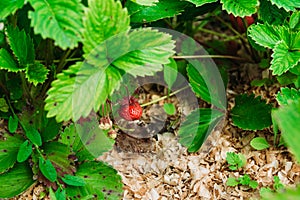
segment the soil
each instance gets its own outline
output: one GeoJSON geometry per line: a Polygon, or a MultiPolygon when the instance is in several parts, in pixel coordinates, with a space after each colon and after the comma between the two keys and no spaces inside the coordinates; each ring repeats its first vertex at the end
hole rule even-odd
{"type": "MultiPolygon", "coordinates": [[[[295,161],[291,153],[283,146],[278,147],[273,145],[268,149],[260,151],[255,150],[249,145],[251,140],[255,137],[260,136],[266,138],[271,145],[274,141],[274,135],[270,127],[261,131],[245,131],[234,126],[229,115],[222,125],[212,133],[197,153],[188,153],[186,148],[180,145],[176,135],[176,131],[172,133],[166,132],[159,134],[155,137],[144,140],[138,139],[122,134],[118,134],[116,145],[114,149],[98,159],[107,162],[117,169],[123,180],[125,186],[124,199],[217,199],[242,199],[259,198],[259,189],[263,187],[268,187],[273,188],[273,177],[278,176],[282,184],[288,187],[293,187],[300,181],[300,167],[295,161]],[[228,177],[235,177],[237,178],[247,173],[252,179],[257,181],[260,185],[255,190],[245,186],[230,187],[225,185],[228,177]],[[241,153],[246,156],[247,162],[246,166],[239,170],[234,171],[229,169],[226,160],[226,152],[232,152],[241,153]]],[[[279,86],[275,85],[267,87],[250,87],[250,80],[257,75],[249,73],[247,66],[243,68],[238,68],[231,73],[231,82],[227,90],[228,106],[229,112],[234,105],[234,97],[238,94],[244,93],[260,95],[270,103],[275,104],[274,96],[278,92],[279,86]],[[232,82],[240,77],[244,78],[244,85],[232,84],[232,82]]]]}

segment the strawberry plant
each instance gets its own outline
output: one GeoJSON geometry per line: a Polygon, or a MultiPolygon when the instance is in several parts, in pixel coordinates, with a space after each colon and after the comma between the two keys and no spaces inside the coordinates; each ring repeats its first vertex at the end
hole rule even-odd
{"type": "MultiPolygon", "coordinates": [[[[229,115],[234,125],[244,130],[264,130],[272,126],[276,138],[279,133],[299,162],[300,158],[298,122],[300,118],[300,63],[300,5],[299,1],[277,0],[251,0],[247,1],[233,0],[124,0],[71,0],[67,1],[45,0],[2,0],[0,5],[0,116],[7,125],[0,135],[0,182],[3,183],[0,189],[0,198],[8,198],[18,195],[37,182],[47,186],[49,195],[53,199],[120,199],[123,191],[121,178],[111,166],[95,159],[113,147],[118,130],[123,128],[114,120],[121,117],[129,127],[133,126],[133,138],[138,130],[136,124],[144,117],[147,106],[163,100],[164,117],[179,115],[178,141],[190,152],[197,152],[205,141],[207,137],[223,120],[227,113],[227,106],[225,89],[229,80],[227,72],[231,70],[226,58],[258,65],[268,72],[268,76],[252,81],[252,85],[265,86],[276,82],[281,86],[274,102],[268,102],[262,97],[250,94],[239,94],[235,96],[234,106],[229,115]],[[193,39],[198,32],[213,34],[225,40],[205,44],[210,54],[226,53],[225,42],[232,42],[232,49],[239,45],[243,47],[248,55],[243,58],[227,55],[209,55],[204,48],[193,39]],[[138,95],[134,96],[135,90],[148,80],[153,82],[167,89],[167,95],[151,102],[140,103],[138,95]],[[204,27],[211,22],[217,22],[221,30],[229,29],[233,36],[208,30],[204,27]],[[169,97],[177,95],[179,105],[172,104],[169,97]],[[217,66],[211,58],[221,59],[217,66]],[[199,109],[200,100],[205,105],[199,109]]],[[[228,153],[226,157],[232,171],[245,165],[245,160],[240,154],[228,153]]],[[[247,174],[237,179],[229,179],[229,185],[247,185],[254,189],[258,185],[247,174]]],[[[270,147],[266,138],[256,137],[249,143],[256,151],[270,147]]],[[[140,132],[144,133],[147,129],[140,128],[140,132]]]]}

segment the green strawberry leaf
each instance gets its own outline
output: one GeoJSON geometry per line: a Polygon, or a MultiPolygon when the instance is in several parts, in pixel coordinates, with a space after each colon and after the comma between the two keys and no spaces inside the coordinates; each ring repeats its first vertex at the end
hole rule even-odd
{"type": "Polygon", "coordinates": [[[85,11],[85,16],[86,20],[84,20],[83,24],[84,28],[83,37],[83,49],[85,54],[88,54],[102,43],[108,38],[121,33],[127,33],[130,27],[129,24],[129,17],[126,9],[123,9],[120,1],[108,0],[102,1],[104,0],[89,0],[89,7],[85,11]]]}
{"type": "Polygon", "coordinates": [[[24,70],[24,69],[18,67],[17,63],[15,62],[13,58],[6,49],[1,48],[0,51],[0,69],[4,69],[9,71],[10,72],[16,72],[24,70]]]}
{"type": "Polygon", "coordinates": [[[9,118],[8,125],[8,129],[10,133],[15,133],[15,131],[16,131],[18,127],[18,123],[19,121],[17,116],[15,114],[14,116],[10,116],[9,118]]]}
{"type": "Polygon", "coordinates": [[[287,105],[292,101],[300,99],[300,89],[298,90],[297,90],[294,88],[281,88],[280,92],[278,92],[277,96],[276,94],[276,99],[278,102],[280,106],[287,105]]]}
{"type": "Polygon", "coordinates": [[[23,162],[25,163],[18,163],[11,169],[5,173],[1,174],[0,175],[0,181],[1,185],[0,190],[0,198],[12,198],[20,194],[25,191],[31,186],[32,186],[35,181],[32,179],[33,175],[31,168],[27,162],[23,162]]]}
{"type": "Polygon", "coordinates": [[[279,126],[282,132],[282,136],[284,140],[288,146],[295,155],[296,158],[299,163],[300,161],[300,151],[298,151],[300,142],[300,137],[298,137],[299,133],[299,129],[300,109],[300,101],[299,97],[298,100],[295,100],[287,103],[289,104],[281,106],[278,110],[275,110],[273,115],[279,126]]]}
{"type": "Polygon", "coordinates": [[[182,124],[179,130],[179,142],[183,145],[187,147],[189,152],[197,152],[207,137],[218,123],[219,123],[224,116],[224,113],[220,112],[220,111],[207,108],[202,108],[200,109],[195,110],[188,115],[186,119],[182,124]]]}
{"type": "MultiPolygon", "coordinates": [[[[3,173],[10,168],[13,167],[17,159],[17,157],[20,146],[24,141],[24,139],[20,136],[16,134],[13,136],[10,135],[6,133],[4,133],[3,138],[0,139],[0,174],[3,173]]],[[[1,196],[1,192],[0,194],[1,196]]]]}
{"type": "Polygon", "coordinates": [[[226,156],[226,160],[230,166],[228,167],[232,170],[235,170],[244,166],[245,166],[246,162],[246,159],[244,155],[242,154],[237,154],[233,152],[227,152],[226,156]]]}
{"type": "Polygon", "coordinates": [[[222,5],[222,9],[228,11],[226,12],[231,13],[235,16],[241,16],[239,17],[249,16],[255,13],[256,13],[259,2],[258,0],[247,0],[249,1],[241,0],[221,0],[222,5]]]}
{"type": "Polygon", "coordinates": [[[29,126],[25,128],[25,133],[28,139],[34,144],[38,146],[41,146],[42,145],[42,141],[41,136],[37,129],[36,129],[31,126],[29,126]]]}
{"type": "Polygon", "coordinates": [[[14,100],[18,100],[21,99],[21,98],[23,94],[22,81],[20,77],[19,76],[15,76],[10,79],[6,81],[6,86],[10,93],[10,99],[14,101],[14,100]]]}
{"type": "Polygon", "coordinates": [[[218,70],[211,62],[207,61],[194,61],[193,64],[195,65],[189,64],[187,69],[188,75],[192,89],[198,97],[199,97],[205,101],[223,110],[226,108],[226,96],[225,91],[224,84],[219,71],[218,70]]]}
{"type": "Polygon", "coordinates": [[[297,9],[295,8],[300,8],[300,2],[297,0],[270,0],[272,4],[274,4],[279,8],[284,8],[287,12],[291,11],[295,11],[297,9]]]}
{"type": "Polygon", "coordinates": [[[256,189],[258,186],[258,182],[254,180],[251,180],[249,183],[249,187],[253,189],[256,189]]]}
{"type": "Polygon", "coordinates": [[[52,188],[51,186],[49,189],[49,196],[51,200],[57,200],[55,193],[52,188]]]}
{"type": "Polygon", "coordinates": [[[273,26],[268,24],[259,24],[255,25],[251,25],[249,28],[249,36],[258,44],[264,47],[271,48],[271,49],[275,47],[275,46],[281,39],[279,31],[279,29],[277,26],[273,26]]]}
{"type": "Polygon", "coordinates": [[[117,173],[117,171],[104,163],[100,162],[90,161],[92,162],[85,162],[80,165],[75,175],[79,177],[85,181],[85,186],[78,187],[70,186],[66,188],[67,194],[71,199],[75,199],[79,196],[82,198],[92,195],[98,199],[111,199],[109,200],[117,199],[121,199],[123,191],[122,188],[123,187],[121,177],[117,173]]]}
{"type": "Polygon", "coordinates": [[[249,185],[249,184],[251,180],[250,176],[247,174],[244,175],[238,178],[239,183],[246,186],[249,185]]]}
{"type": "Polygon", "coordinates": [[[44,158],[40,157],[39,160],[39,168],[42,173],[46,178],[52,182],[54,182],[57,178],[57,173],[53,165],[49,159],[45,160],[44,158]]]}
{"type": "Polygon", "coordinates": [[[238,95],[235,100],[235,105],[231,112],[232,119],[234,124],[235,125],[245,130],[261,130],[265,128],[270,126],[272,124],[271,117],[271,113],[272,105],[265,104],[267,103],[259,97],[254,98],[254,95],[246,96],[248,95],[244,94],[242,95],[238,95]]]}
{"type": "Polygon", "coordinates": [[[75,167],[73,165],[72,160],[69,159],[70,156],[73,155],[71,148],[68,146],[59,142],[57,142],[51,141],[53,142],[45,143],[43,146],[44,152],[46,156],[47,159],[51,161],[51,162],[55,168],[59,169],[59,171],[57,172],[59,176],[63,176],[65,174],[71,174],[75,171],[76,171],[75,167]]]}
{"type": "Polygon", "coordinates": [[[257,138],[253,138],[250,143],[251,147],[252,147],[257,150],[262,150],[266,149],[270,147],[269,143],[267,142],[265,138],[259,137],[255,137],[257,138]]]}
{"type": "Polygon", "coordinates": [[[175,60],[170,58],[170,63],[164,65],[163,71],[164,73],[164,79],[169,89],[171,89],[173,85],[177,78],[178,73],[177,68],[177,64],[175,60]]]}
{"type": "Polygon", "coordinates": [[[202,6],[202,5],[210,3],[217,2],[217,0],[184,0],[190,2],[194,4],[198,7],[198,6],[202,6]]]}
{"type": "Polygon", "coordinates": [[[131,0],[131,1],[144,6],[152,6],[159,2],[159,0],[131,0]]]}
{"type": "Polygon", "coordinates": [[[64,189],[59,188],[55,193],[55,196],[57,200],[66,200],[67,199],[66,196],[66,190],[64,189]]]}
{"type": "Polygon", "coordinates": [[[281,41],[276,44],[273,50],[271,65],[270,69],[274,71],[272,73],[275,75],[280,75],[286,72],[290,69],[294,67],[299,63],[300,59],[300,52],[298,51],[291,51],[291,50],[287,44],[283,41],[281,41]]]}
{"type": "Polygon", "coordinates": [[[130,22],[133,23],[140,23],[151,22],[159,20],[164,18],[173,17],[179,14],[184,11],[184,9],[188,4],[188,2],[181,1],[165,0],[160,0],[159,2],[152,6],[145,6],[137,4],[131,1],[127,1],[126,6],[128,10],[130,17],[130,22]]]}
{"type": "Polygon", "coordinates": [[[38,83],[44,83],[47,78],[47,75],[49,71],[45,66],[39,63],[33,63],[35,64],[28,65],[26,72],[26,77],[30,83],[31,81],[35,87],[38,83]]]}
{"type": "Polygon", "coordinates": [[[41,34],[43,38],[50,38],[54,40],[56,45],[60,47],[64,50],[68,48],[72,49],[77,46],[80,41],[82,40],[81,35],[81,31],[83,26],[82,22],[83,16],[83,10],[84,8],[80,0],[71,0],[65,1],[49,0],[45,1],[35,0],[29,0],[29,4],[30,3],[34,10],[35,11],[29,11],[28,15],[31,20],[31,25],[34,29],[35,34],[41,34]]]}
{"type": "Polygon", "coordinates": [[[281,25],[283,24],[285,19],[289,16],[289,13],[287,12],[283,9],[279,9],[276,5],[272,5],[270,1],[268,0],[260,0],[260,4],[258,12],[259,19],[265,23],[272,25],[281,25]]]}
{"type": "Polygon", "coordinates": [[[170,115],[174,115],[176,112],[176,108],[174,104],[170,103],[165,103],[164,105],[164,109],[167,114],[170,115]]]}
{"type": "Polygon", "coordinates": [[[65,175],[62,179],[63,182],[69,185],[74,186],[85,186],[86,184],[83,178],[77,176],[67,175],[69,174],[65,175]]]}
{"type": "Polygon", "coordinates": [[[226,185],[229,186],[234,187],[238,185],[239,183],[235,178],[231,177],[229,177],[226,182],[226,185]]]}
{"type": "Polygon", "coordinates": [[[74,124],[71,124],[69,127],[65,128],[64,132],[60,134],[59,142],[65,144],[70,147],[72,148],[72,153],[73,151],[76,155],[76,158],[77,156],[79,162],[86,160],[92,160],[95,158],[86,148],[83,144],[78,132],[77,126],[76,129],[74,124]]]}
{"type": "MultiPolygon", "coordinates": [[[[111,46],[111,53],[107,55],[113,60],[112,65],[117,67],[117,68],[125,71],[135,77],[136,76],[154,75],[154,73],[163,69],[162,64],[167,64],[171,61],[169,59],[174,53],[173,49],[175,48],[174,42],[171,37],[171,35],[160,32],[154,29],[146,28],[142,29],[138,29],[133,31],[128,35],[128,39],[121,35],[120,41],[120,45],[116,46],[111,46]],[[120,46],[124,44],[124,39],[127,39],[128,45],[128,49],[124,49],[123,53],[120,49],[120,46]],[[118,54],[116,52],[117,50],[118,54]]],[[[118,39],[119,41],[119,36],[114,40],[118,39]]],[[[126,43],[123,47],[127,47],[126,43]]]]}
{"type": "Polygon", "coordinates": [[[23,162],[27,160],[32,153],[32,144],[28,142],[30,141],[26,140],[20,147],[20,148],[17,155],[17,161],[19,162],[23,162]]]}
{"type": "Polygon", "coordinates": [[[8,26],[7,29],[7,34],[10,46],[18,60],[20,65],[24,68],[27,64],[31,64],[34,62],[35,56],[35,52],[33,42],[29,35],[26,34],[24,30],[20,31],[18,27],[14,28],[12,27],[14,26],[8,26]]]}
{"type": "Polygon", "coordinates": [[[9,105],[8,107],[6,100],[4,98],[0,98],[0,111],[7,113],[9,109],[9,105]]]}
{"type": "Polygon", "coordinates": [[[295,11],[291,16],[289,22],[289,26],[291,29],[295,29],[299,30],[300,28],[300,11],[295,11]]]}
{"type": "Polygon", "coordinates": [[[0,3],[0,9],[1,7],[0,14],[0,18],[4,19],[5,18],[10,15],[15,13],[16,10],[23,7],[24,3],[24,0],[1,0],[0,3]]]}

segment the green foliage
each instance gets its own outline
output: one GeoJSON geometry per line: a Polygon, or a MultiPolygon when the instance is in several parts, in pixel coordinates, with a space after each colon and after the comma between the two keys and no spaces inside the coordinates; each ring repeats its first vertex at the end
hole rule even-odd
{"type": "Polygon", "coordinates": [[[300,52],[296,49],[300,49],[300,45],[299,41],[300,31],[295,31],[289,30],[289,28],[285,26],[277,26],[266,24],[257,24],[259,25],[254,25],[250,27],[249,32],[249,36],[258,44],[264,47],[268,48],[273,49],[271,65],[270,69],[272,69],[274,75],[280,75],[286,72],[296,66],[299,62],[300,56],[300,52]]]}
{"type": "Polygon", "coordinates": [[[260,6],[258,12],[259,19],[265,23],[272,25],[279,25],[283,24],[285,19],[289,16],[289,13],[284,10],[285,9],[280,9],[275,5],[273,5],[270,1],[266,0],[261,0],[260,2],[260,6]]]}
{"type": "Polygon", "coordinates": [[[113,92],[114,90],[118,89],[123,70],[135,76],[153,75],[153,73],[162,69],[162,64],[168,64],[169,58],[173,53],[174,46],[170,36],[166,34],[150,29],[133,30],[129,35],[119,35],[116,37],[110,38],[93,51],[87,58],[92,64],[85,62],[75,64],[57,76],[58,79],[52,82],[52,87],[48,92],[48,96],[46,100],[45,109],[49,111],[47,116],[50,117],[56,116],[57,121],[68,120],[72,118],[74,121],[78,120],[81,116],[86,117],[92,110],[98,111],[100,107],[113,92]],[[139,66],[145,66],[142,68],[139,66]]]}
{"type": "Polygon", "coordinates": [[[76,187],[67,187],[67,195],[72,199],[76,199],[79,194],[82,199],[90,195],[94,195],[99,199],[104,199],[104,198],[113,200],[114,199],[121,199],[122,195],[122,186],[121,177],[116,173],[118,172],[107,165],[101,162],[90,161],[80,165],[75,175],[80,178],[84,180],[86,186],[76,187]]]}
{"type": "Polygon", "coordinates": [[[31,81],[35,86],[39,83],[44,83],[47,78],[47,73],[48,75],[49,70],[45,68],[45,66],[39,63],[35,63],[28,66],[26,70],[26,77],[30,83],[31,81]]]}
{"type": "Polygon", "coordinates": [[[23,162],[27,160],[32,153],[32,144],[28,142],[30,141],[26,140],[21,146],[20,144],[20,148],[17,155],[17,161],[19,162],[23,162]]]}
{"type": "Polygon", "coordinates": [[[30,187],[34,182],[32,179],[33,174],[29,165],[29,163],[17,163],[15,166],[5,173],[0,174],[0,180],[1,184],[0,191],[0,198],[10,198],[15,196],[21,193],[30,187]]]}
{"type": "Polygon", "coordinates": [[[13,133],[17,130],[18,126],[18,120],[17,116],[10,116],[9,118],[8,125],[8,129],[10,133],[13,133]]]}
{"type": "Polygon", "coordinates": [[[2,0],[0,3],[1,10],[0,11],[0,18],[5,18],[10,15],[10,14],[15,13],[16,10],[22,7],[23,7],[24,3],[25,0],[2,0]]]}
{"type": "Polygon", "coordinates": [[[62,179],[62,181],[69,185],[74,186],[85,186],[85,182],[83,178],[77,176],[65,175],[62,179]]]}
{"type": "Polygon", "coordinates": [[[300,7],[300,2],[296,0],[270,0],[272,4],[274,4],[280,8],[284,8],[287,11],[295,11],[295,9],[300,7]]]}
{"type": "Polygon", "coordinates": [[[290,28],[295,30],[299,30],[300,28],[300,11],[297,11],[293,12],[293,13],[290,18],[289,25],[290,28]]]}
{"type": "Polygon", "coordinates": [[[194,110],[194,111],[190,113],[182,124],[179,130],[179,138],[180,136],[179,142],[183,145],[187,147],[189,152],[194,152],[198,151],[203,143],[207,137],[215,127],[222,119],[224,117],[224,113],[221,112],[217,110],[206,108],[202,108],[200,109],[194,110]]]}
{"type": "Polygon", "coordinates": [[[17,72],[23,69],[21,68],[19,68],[13,58],[12,55],[11,56],[7,50],[2,48],[1,50],[0,48],[0,69],[5,69],[9,71],[10,72],[17,72]]]}
{"type": "Polygon", "coordinates": [[[148,6],[152,6],[159,2],[159,0],[131,0],[131,1],[141,5],[148,6]]]}
{"type": "Polygon", "coordinates": [[[126,33],[129,29],[129,17],[127,13],[127,10],[122,8],[120,1],[108,0],[104,1],[96,0],[89,0],[89,7],[85,11],[84,15],[86,19],[84,20],[83,24],[84,28],[83,35],[83,49],[86,55],[87,55],[97,47],[101,46],[101,44],[110,37],[122,33],[126,33]]]}
{"type": "Polygon", "coordinates": [[[41,146],[42,144],[42,140],[39,132],[37,131],[39,130],[37,130],[31,126],[30,126],[25,129],[25,133],[28,138],[34,145],[41,146]]]}
{"type": "Polygon", "coordinates": [[[0,140],[0,174],[11,168],[15,163],[17,159],[17,156],[20,145],[23,143],[23,139],[17,135],[12,136],[8,134],[4,134],[2,139],[1,137],[0,140]]]}
{"type": "Polygon", "coordinates": [[[56,181],[57,177],[57,174],[56,170],[50,160],[46,160],[41,157],[39,157],[39,168],[42,173],[46,178],[52,182],[56,181]]]}
{"type": "Polygon", "coordinates": [[[275,176],[273,177],[274,181],[274,186],[273,186],[276,192],[277,191],[283,190],[284,186],[281,182],[278,176],[275,176]]]}
{"type": "Polygon", "coordinates": [[[177,68],[177,64],[175,60],[174,59],[170,59],[170,63],[164,65],[163,71],[164,73],[164,79],[169,89],[171,90],[171,89],[177,78],[178,73],[177,68]]]}
{"type": "Polygon", "coordinates": [[[261,130],[271,125],[272,121],[271,120],[271,112],[272,106],[267,104],[266,103],[266,102],[259,97],[254,98],[254,94],[249,96],[245,94],[241,95],[236,96],[235,101],[235,105],[231,112],[232,119],[234,124],[235,125],[246,130],[261,130]]]}
{"type": "Polygon", "coordinates": [[[300,99],[300,90],[297,90],[293,88],[281,88],[281,91],[277,93],[276,99],[278,102],[280,106],[285,106],[287,105],[292,101],[300,99]]]}
{"type": "Polygon", "coordinates": [[[34,9],[34,11],[29,11],[28,15],[31,20],[31,25],[34,29],[35,34],[41,34],[43,38],[50,38],[54,40],[56,45],[57,45],[63,49],[71,48],[71,49],[77,46],[78,42],[82,41],[81,31],[83,26],[82,22],[83,18],[83,6],[79,0],[59,1],[55,0],[42,1],[36,0],[29,0],[30,4],[34,9]]]}
{"type": "Polygon", "coordinates": [[[285,190],[278,193],[268,192],[263,192],[265,193],[261,194],[262,196],[261,200],[270,200],[268,199],[277,200],[290,200],[299,198],[300,192],[300,188],[299,186],[296,188],[290,188],[285,190]]]}
{"type": "Polygon", "coordinates": [[[261,137],[255,137],[257,138],[253,138],[250,143],[251,147],[252,147],[257,150],[263,150],[269,148],[270,145],[269,144],[266,140],[265,138],[261,137]]]}
{"type": "Polygon", "coordinates": [[[226,185],[229,186],[234,187],[238,185],[239,183],[236,178],[232,177],[229,177],[226,182],[226,185]]]}
{"type": "Polygon", "coordinates": [[[249,186],[250,188],[255,189],[257,188],[258,184],[256,181],[252,180],[251,179],[249,175],[247,174],[246,174],[243,176],[238,178],[240,184],[245,186],[249,186]]]}
{"type": "Polygon", "coordinates": [[[65,174],[71,174],[77,169],[75,169],[73,161],[68,158],[73,155],[75,155],[74,154],[69,146],[66,145],[55,141],[47,143],[45,143],[43,148],[45,155],[46,158],[50,160],[54,167],[59,169],[58,174],[59,176],[63,176],[65,174]]]}
{"type": "Polygon", "coordinates": [[[190,64],[188,65],[187,70],[190,83],[191,86],[196,95],[205,101],[223,110],[226,108],[226,101],[224,91],[224,85],[222,80],[218,79],[216,74],[220,73],[219,71],[215,71],[213,67],[211,62],[204,62],[206,61],[200,62],[196,61],[195,60],[194,65],[190,64]]]}
{"type": "Polygon", "coordinates": [[[60,142],[67,145],[67,146],[71,147],[72,151],[72,153],[73,151],[80,162],[86,159],[87,160],[93,160],[94,158],[94,156],[88,151],[84,145],[81,140],[74,124],[72,124],[64,130],[64,132],[60,135],[59,142],[60,142]]]}
{"type": "Polygon", "coordinates": [[[249,175],[247,174],[246,174],[242,176],[237,179],[233,178],[234,177],[229,177],[227,180],[226,184],[227,186],[231,186],[233,187],[239,185],[247,186],[253,189],[256,189],[258,187],[258,183],[256,181],[252,180],[251,179],[249,175]]]}
{"type": "Polygon", "coordinates": [[[257,6],[259,5],[259,1],[257,0],[247,0],[249,1],[241,0],[221,0],[222,5],[222,9],[226,10],[229,13],[231,13],[235,16],[241,16],[239,17],[249,16],[253,14],[257,11],[257,6]]]}
{"type": "Polygon", "coordinates": [[[60,188],[56,190],[55,194],[54,192],[51,187],[49,191],[50,199],[53,200],[65,200],[66,198],[66,192],[65,190],[60,188]]]}
{"type": "Polygon", "coordinates": [[[240,154],[237,154],[233,152],[227,152],[226,156],[226,160],[229,165],[229,168],[232,170],[236,170],[243,167],[246,163],[246,159],[244,155],[239,153],[240,154]]]}
{"type": "MultiPolygon", "coordinates": [[[[122,185],[121,178],[114,169],[104,163],[93,160],[113,147],[114,141],[108,137],[110,130],[103,130],[99,128],[98,110],[102,107],[110,107],[108,102],[112,94],[122,90],[121,82],[126,75],[140,81],[141,77],[163,74],[169,90],[173,89],[179,71],[183,73],[196,96],[210,104],[212,108],[196,109],[186,117],[179,130],[179,142],[187,147],[191,153],[198,150],[208,135],[224,117],[226,112],[226,95],[223,81],[219,77],[220,72],[215,69],[213,62],[206,58],[211,55],[202,55],[203,49],[194,44],[194,40],[182,40],[175,35],[168,35],[166,30],[156,30],[150,27],[167,27],[175,31],[187,33],[194,37],[197,32],[205,29],[207,23],[216,18],[221,30],[231,25],[223,22],[221,18],[226,12],[240,17],[240,24],[247,28],[244,23],[250,18],[241,18],[251,15],[258,24],[250,26],[247,34],[239,34],[233,30],[234,36],[225,39],[241,38],[246,49],[254,63],[265,61],[264,68],[270,68],[276,78],[252,82],[253,85],[264,86],[275,81],[292,88],[282,88],[276,98],[281,108],[272,111],[272,122],[270,113],[272,106],[253,96],[241,95],[236,97],[236,105],[231,112],[234,124],[244,129],[259,130],[269,126],[273,122],[275,138],[280,127],[284,139],[299,160],[298,140],[296,136],[299,132],[296,127],[300,118],[299,91],[291,87],[300,87],[300,18],[298,1],[278,0],[223,0],[219,2],[215,0],[132,0],[124,1],[114,0],[71,0],[67,1],[49,0],[1,0],[0,5],[0,86],[1,90],[0,103],[0,114],[8,123],[8,131],[15,134],[4,133],[0,141],[0,182],[4,187],[0,187],[0,198],[9,198],[21,193],[35,182],[31,179],[35,177],[44,184],[50,186],[49,191],[51,199],[103,199],[120,199],[122,195],[122,185]],[[200,56],[201,59],[176,60],[180,56],[200,56]],[[138,28],[130,31],[131,26],[138,28]],[[171,58],[176,50],[176,57],[171,58]],[[69,125],[68,120],[74,121],[69,125]]],[[[246,164],[245,156],[228,152],[226,159],[231,170],[237,170],[246,164]]],[[[226,184],[230,186],[245,185],[255,189],[258,185],[247,174],[236,179],[229,177],[226,184]]],[[[263,138],[255,138],[249,144],[256,149],[263,149],[269,146],[263,138]]],[[[164,108],[169,115],[173,115],[177,110],[173,104],[165,103],[164,108]]],[[[221,39],[214,47],[222,49],[222,57],[227,54],[225,42],[221,39]]],[[[274,177],[274,189],[283,188],[279,179],[274,177]]],[[[110,109],[101,114],[110,114],[110,109]]],[[[227,74],[225,69],[221,74],[227,74]]]]}
{"type": "Polygon", "coordinates": [[[187,2],[181,1],[165,0],[161,0],[152,6],[145,6],[137,4],[131,1],[127,1],[126,6],[128,10],[130,17],[130,21],[134,23],[140,23],[157,21],[157,20],[165,18],[172,17],[179,14],[184,11],[184,8],[188,5],[187,2]]]}
{"type": "Polygon", "coordinates": [[[292,100],[291,98],[290,103],[288,100],[288,105],[283,105],[277,110],[275,110],[273,115],[279,126],[282,132],[282,136],[287,144],[289,148],[291,148],[292,152],[294,153],[296,158],[299,163],[300,161],[300,151],[299,149],[300,137],[298,137],[299,133],[298,124],[299,124],[300,114],[300,98],[296,99],[298,100],[292,100]]]}
{"type": "Polygon", "coordinates": [[[186,0],[184,1],[188,1],[196,5],[196,6],[200,6],[210,3],[216,2],[218,0],[186,0]]]}
{"type": "Polygon", "coordinates": [[[5,112],[5,113],[8,112],[9,108],[7,104],[5,99],[4,98],[0,98],[0,111],[5,112]]]}
{"type": "Polygon", "coordinates": [[[27,64],[31,64],[34,63],[35,56],[34,49],[33,41],[31,39],[28,34],[26,34],[24,30],[20,31],[18,27],[14,28],[12,26],[8,26],[7,29],[7,34],[10,46],[13,52],[17,58],[22,68],[26,67],[27,64]]]}
{"type": "Polygon", "coordinates": [[[176,108],[174,104],[170,103],[165,103],[164,105],[164,109],[167,114],[170,115],[174,115],[176,112],[176,108]]]}

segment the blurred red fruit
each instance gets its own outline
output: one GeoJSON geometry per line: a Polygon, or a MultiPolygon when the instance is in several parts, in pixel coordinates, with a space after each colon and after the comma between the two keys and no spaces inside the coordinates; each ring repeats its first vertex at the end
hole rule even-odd
{"type": "Polygon", "coordinates": [[[234,15],[230,14],[229,17],[232,24],[235,29],[241,33],[244,33],[245,32],[247,27],[248,27],[255,22],[255,20],[253,16],[248,16],[244,17],[245,21],[246,24],[244,26],[243,20],[242,18],[238,16],[236,18],[234,15]]]}
{"type": "Polygon", "coordinates": [[[138,102],[134,97],[130,97],[129,100],[126,96],[121,102],[121,106],[118,111],[118,112],[120,116],[121,117],[126,120],[129,121],[137,120],[141,118],[143,110],[139,103],[138,102]]]}

